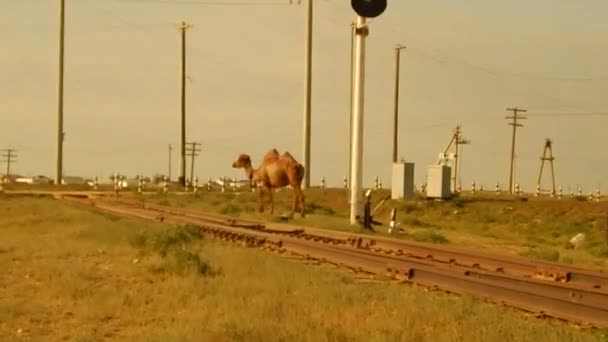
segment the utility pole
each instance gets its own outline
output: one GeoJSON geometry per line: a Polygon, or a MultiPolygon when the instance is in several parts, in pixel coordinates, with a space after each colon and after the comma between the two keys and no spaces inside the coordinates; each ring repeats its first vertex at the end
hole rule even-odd
{"type": "Polygon", "coordinates": [[[190,184],[193,184],[194,176],[193,177],[194,171],[194,161],[196,156],[198,156],[198,152],[201,150],[197,147],[201,145],[202,144],[195,142],[191,142],[186,144],[190,145],[191,146],[187,148],[188,156],[192,157],[191,158],[191,167],[190,184]]]}
{"type": "Polygon", "coordinates": [[[455,152],[454,174],[454,178],[453,191],[455,192],[457,191],[458,175],[458,166],[460,147],[461,145],[470,144],[470,140],[465,139],[461,137],[461,127],[459,124],[454,130],[455,152]]]}
{"type": "Polygon", "coordinates": [[[182,20],[180,28],[181,32],[181,153],[180,174],[179,181],[182,186],[186,186],[186,31],[193,26],[182,20]]]}
{"type": "MultiPolygon", "coordinates": [[[[356,33],[356,22],[354,19],[351,23],[351,38],[350,61],[350,104],[349,115],[350,119],[349,134],[349,156],[348,177],[350,177],[352,173],[352,143],[353,117],[353,107],[354,85],[353,79],[354,75],[354,48],[356,33]]],[[[349,186],[348,193],[349,202],[350,200],[350,191],[353,189],[349,186]]]]}
{"type": "Polygon", "coordinates": [[[304,181],[301,186],[305,189],[310,188],[311,165],[311,115],[311,97],[312,63],[312,36],[313,14],[313,0],[307,0],[307,13],[306,36],[305,77],[305,95],[304,118],[304,146],[303,161],[305,170],[304,181]]]}
{"type": "Polygon", "coordinates": [[[363,151],[364,97],[365,56],[365,40],[370,31],[365,17],[357,16],[355,34],[354,57],[354,72],[353,79],[354,83],[353,104],[353,122],[351,146],[352,146],[352,158],[350,184],[351,182],[350,225],[358,224],[357,217],[363,218],[362,203],[362,167],[363,151]]]}
{"type": "Polygon", "coordinates": [[[170,143],[168,146],[169,159],[168,157],[168,181],[171,182],[171,178],[172,160],[172,146],[170,143]]]}
{"type": "Polygon", "coordinates": [[[57,152],[55,184],[62,184],[63,174],[63,142],[64,138],[63,125],[63,104],[64,72],[64,53],[65,31],[65,0],[60,0],[60,24],[59,37],[59,66],[58,89],[57,136],[57,152]]]}
{"type": "Polygon", "coordinates": [[[556,194],[555,176],[554,171],[554,165],[553,161],[555,159],[552,152],[552,141],[547,138],[544,145],[543,154],[541,157],[541,164],[539,176],[537,184],[538,188],[540,188],[543,170],[545,161],[547,161],[550,163],[552,180],[552,195],[556,194]],[[547,157],[547,151],[550,154],[547,157]]]}
{"type": "MultiPolygon", "coordinates": [[[[471,142],[470,140],[462,138],[461,135],[462,132],[459,124],[453,131],[452,137],[446,148],[443,153],[444,157],[453,145],[455,146],[454,159],[453,184],[452,188],[455,193],[457,188],[458,174],[458,161],[459,157],[460,145],[470,144],[471,142]]],[[[437,164],[439,165],[444,161],[441,157],[437,164]]]]}
{"type": "Polygon", "coordinates": [[[524,116],[519,115],[520,112],[523,113],[527,112],[527,110],[514,107],[516,108],[506,108],[507,111],[512,111],[514,115],[505,117],[506,119],[510,119],[513,121],[508,124],[513,126],[512,136],[511,157],[510,166],[509,189],[509,193],[513,194],[514,190],[513,186],[514,180],[514,169],[515,149],[515,145],[516,133],[517,127],[522,127],[524,126],[517,121],[519,120],[528,119],[524,116]]]}
{"type": "Polygon", "coordinates": [[[401,50],[407,48],[403,45],[397,44],[394,49],[395,49],[395,73],[394,96],[394,107],[393,140],[393,151],[392,159],[393,163],[396,163],[398,159],[398,124],[399,102],[399,91],[400,69],[400,54],[401,50]]]}
{"type": "Polygon", "coordinates": [[[0,152],[1,152],[0,157],[2,157],[1,163],[6,163],[6,176],[7,180],[10,180],[10,168],[11,164],[16,162],[17,152],[17,150],[13,149],[2,149],[0,152]]]}

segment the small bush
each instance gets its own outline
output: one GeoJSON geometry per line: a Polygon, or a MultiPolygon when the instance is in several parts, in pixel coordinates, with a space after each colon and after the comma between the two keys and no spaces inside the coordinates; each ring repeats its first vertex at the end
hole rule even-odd
{"type": "Polygon", "coordinates": [[[479,221],[483,223],[493,223],[497,222],[497,218],[493,215],[489,213],[484,213],[479,216],[479,221]]]}
{"type": "Polygon", "coordinates": [[[335,211],[332,208],[318,204],[314,202],[310,203],[306,203],[306,212],[318,215],[322,215],[331,216],[335,215],[335,211]]]}
{"type": "Polygon", "coordinates": [[[197,274],[207,276],[215,276],[221,273],[221,271],[213,269],[209,263],[202,260],[198,254],[190,251],[178,249],[171,253],[164,264],[151,266],[150,269],[153,273],[169,273],[173,274],[184,275],[191,271],[195,272],[197,274]]]}
{"type": "Polygon", "coordinates": [[[594,256],[602,258],[607,257],[608,257],[608,247],[606,246],[596,246],[590,250],[590,254],[594,255],[594,256]]]}
{"type": "Polygon", "coordinates": [[[429,242],[439,244],[444,244],[449,242],[449,240],[444,236],[443,235],[433,231],[424,231],[420,232],[416,232],[413,236],[414,241],[424,242],[429,242]]]}
{"type": "Polygon", "coordinates": [[[562,257],[561,262],[567,264],[574,264],[574,259],[570,257],[562,257]]]}
{"type": "Polygon", "coordinates": [[[147,240],[147,244],[151,246],[155,250],[160,253],[161,256],[165,257],[170,249],[178,245],[182,246],[193,241],[195,239],[200,239],[201,235],[198,229],[193,226],[188,225],[184,226],[179,226],[175,228],[155,235],[147,240]]]}
{"type": "Polygon", "coordinates": [[[533,247],[526,251],[519,254],[522,256],[537,259],[552,261],[556,262],[560,259],[560,255],[559,251],[548,248],[537,248],[533,247]]]}
{"type": "Polygon", "coordinates": [[[404,203],[401,207],[400,209],[407,214],[411,213],[417,209],[417,208],[416,204],[412,203],[404,203]]]}
{"type": "Polygon", "coordinates": [[[464,207],[465,202],[462,198],[458,197],[454,197],[451,202],[455,207],[462,208],[464,207]]]}
{"type": "Polygon", "coordinates": [[[235,205],[231,203],[230,203],[228,204],[227,204],[220,209],[220,213],[223,214],[228,215],[235,214],[233,215],[239,214],[242,210],[240,207],[235,205]]]}
{"type": "Polygon", "coordinates": [[[402,220],[403,224],[414,227],[428,228],[433,226],[432,224],[425,222],[415,217],[407,217],[402,220]]]}
{"type": "Polygon", "coordinates": [[[201,235],[199,230],[196,226],[187,225],[176,227],[168,230],[153,234],[143,231],[133,236],[129,241],[132,246],[143,249],[150,249],[160,255],[164,262],[159,265],[150,266],[150,271],[157,273],[170,273],[183,275],[189,271],[193,271],[199,275],[214,276],[221,272],[213,269],[208,262],[201,260],[198,251],[191,251],[186,248],[191,245],[193,241],[200,239],[201,235]]]}

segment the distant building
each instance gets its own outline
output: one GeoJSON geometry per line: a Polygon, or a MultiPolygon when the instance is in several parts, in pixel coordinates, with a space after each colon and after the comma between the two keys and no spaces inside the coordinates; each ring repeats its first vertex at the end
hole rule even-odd
{"type": "Polygon", "coordinates": [[[62,184],[69,185],[82,185],[87,184],[87,182],[83,177],[71,176],[64,176],[62,180],[62,184]]]}

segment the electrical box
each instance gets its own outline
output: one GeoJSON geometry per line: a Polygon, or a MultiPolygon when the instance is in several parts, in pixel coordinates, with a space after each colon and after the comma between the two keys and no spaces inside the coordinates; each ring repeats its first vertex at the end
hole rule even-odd
{"type": "Polygon", "coordinates": [[[410,199],[414,197],[414,163],[398,162],[393,164],[392,172],[392,176],[391,197],[393,199],[410,199]]]}
{"type": "Polygon", "coordinates": [[[426,195],[427,198],[436,198],[447,199],[451,197],[451,167],[444,165],[430,165],[428,168],[427,178],[426,195]]]}

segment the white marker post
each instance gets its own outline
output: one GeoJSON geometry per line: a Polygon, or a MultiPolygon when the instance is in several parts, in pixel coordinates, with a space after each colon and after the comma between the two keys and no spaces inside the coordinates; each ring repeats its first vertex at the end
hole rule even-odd
{"type": "Polygon", "coordinates": [[[362,174],[364,109],[364,85],[365,63],[365,40],[368,33],[368,28],[366,24],[366,18],[361,16],[357,16],[355,32],[354,61],[354,72],[353,79],[354,83],[353,106],[353,115],[352,138],[351,142],[352,150],[350,183],[351,181],[350,222],[351,225],[358,224],[357,216],[362,217],[362,174]]]}

